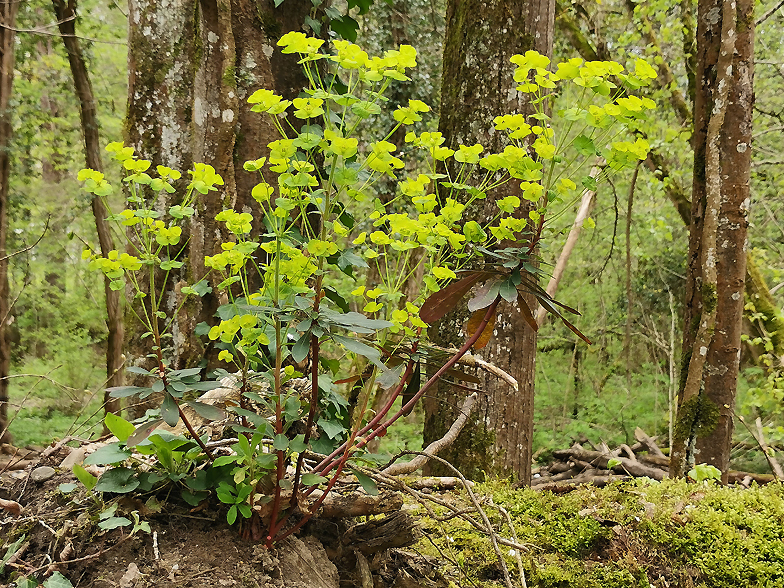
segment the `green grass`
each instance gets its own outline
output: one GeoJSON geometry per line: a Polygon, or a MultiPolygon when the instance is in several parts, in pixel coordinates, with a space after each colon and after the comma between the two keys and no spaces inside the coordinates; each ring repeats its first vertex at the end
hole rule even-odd
{"type": "Polygon", "coordinates": [[[98,391],[104,380],[100,358],[93,354],[88,354],[67,367],[62,364],[56,364],[40,359],[28,360],[12,372],[9,388],[10,405],[9,416],[11,420],[9,429],[13,437],[15,445],[19,447],[30,445],[47,446],[52,440],[62,438],[69,434],[85,438],[101,430],[103,392],[98,391]]]}

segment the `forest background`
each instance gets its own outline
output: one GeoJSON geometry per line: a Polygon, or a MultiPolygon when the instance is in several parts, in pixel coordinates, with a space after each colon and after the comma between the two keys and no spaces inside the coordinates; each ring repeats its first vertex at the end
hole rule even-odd
{"type": "MultiPolygon", "coordinates": [[[[651,95],[662,106],[645,130],[657,160],[641,168],[631,191],[631,173],[602,185],[559,289],[558,298],[580,310],[576,325],[594,344],[587,345],[559,322],[547,322],[540,330],[537,344],[534,455],[544,459],[549,451],[585,438],[614,445],[631,441],[638,426],[664,441],[672,437],[671,422],[680,368],[689,231],[672,200],[673,193],[689,196],[692,178],[691,121],[689,113],[689,62],[695,49],[683,40],[693,39],[695,6],[687,1],[654,1],[641,3],[614,2],[558,4],[554,56],[556,61],[576,56],[588,46],[608,58],[623,61],[640,55],[669,75],[651,95]],[[678,111],[678,94],[686,111],[678,111]]],[[[85,242],[97,242],[89,196],[80,190],[75,173],[84,166],[79,109],[68,62],[49,2],[30,0],[20,5],[16,26],[14,86],[9,105],[11,121],[8,253],[20,252],[9,259],[11,314],[10,430],[17,444],[47,444],[53,437],[74,434],[85,437],[100,430],[107,338],[102,279],[81,260],[85,242]]],[[[762,2],[757,8],[755,94],[749,244],[759,298],[746,297],[744,345],[736,413],[752,423],[759,416],[772,447],[784,445],[784,388],[781,371],[782,342],[774,329],[782,302],[782,182],[777,173],[782,165],[784,55],[780,35],[784,22],[781,2],[762,2]]],[[[405,98],[421,99],[438,110],[446,7],[439,0],[378,2],[363,15],[352,12],[358,24],[358,42],[373,55],[403,43],[415,44],[421,56],[405,98]]],[[[127,100],[127,10],[118,2],[82,1],[76,23],[95,89],[103,145],[122,138],[127,100]]],[[[546,264],[553,264],[562,250],[579,202],[555,219],[541,254],[546,264]]],[[[745,427],[738,426],[732,458],[737,470],[767,468],[745,427]]],[[[422,416],[415,413],[382,448],[388,452],[420,446],[422,416]]],[[[426,122],[431,130],[438,128],[437,114],[426,122]]]]}

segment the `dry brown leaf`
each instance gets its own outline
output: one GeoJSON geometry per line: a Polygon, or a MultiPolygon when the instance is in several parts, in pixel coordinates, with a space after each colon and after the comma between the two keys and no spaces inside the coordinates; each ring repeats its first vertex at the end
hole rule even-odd
{"type": "MultiPolygon", "coordinates": [[[[477,350],[486,347],[492,336],[496,319],[496,311],[494,310],[487,324],[479,337],[472,347],[477,350]]],[[[483,320],[488,310],[483,308],[474,312],[466,324],[466,329],[469,339],[476,332],[483,320]]]]}

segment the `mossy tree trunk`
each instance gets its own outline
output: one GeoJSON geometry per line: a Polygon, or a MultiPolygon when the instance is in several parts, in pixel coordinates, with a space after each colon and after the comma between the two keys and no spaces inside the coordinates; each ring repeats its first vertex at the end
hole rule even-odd
{"type": "MultiPolygon", "coordinates": [[[[446,139],[446,145],[455,149],[457,145],[481,143],[487,151],[502,151],[506,144],[506,136],[493,130],[493,118],[501,114],[529,111],[525,97],[514,90],[512,56],[532,49],[551,56],[555,8],[553,0],[450,0],[447,9],[447,24],[444,53],[440,129],[446,139]]],[[[482,376],[480,404],[473,418],[450,449],[443,456],[471,478],[488,474],[494,476],[512,476],[526,483],[530,482],[533,417],[535,334],[511,305],[501,307],[494,337],[482,353],[484,359],[513,375],[518,382],[518,391],[499,380],[482,376]]],[[[456,418],[464,393],[443,383],[425,402],[426,417],[424,431],[425,444],[442,437],[456,418]]],[[[462,343],[461,328],[468,315],[458,312],[448,315],[434,330],[435,340],[441,345],[459,347],[462,343]]],[[[494,201],[519,191],[519,182],[510,182],[487,196],[487,200],[473,212],[477,221],[484,222],[495,212],[494,201]]],[[[536,309],[533,299],[528,306],[536,309]]]]}
{"type": "MultiPolygon", "coordinates": [[[[96,103],[87,64],[81,49],[81,41],[76,35],[75,25],[77,13],[77,0],[53,0],[53,8],[68,57],[76,94],[79,101],[86,167],[103,172],[96,103]]],[[[121,386],[123,382],[123,349],[124,325],[120,301],[120,293],[109,287],[109,279],[105,278],[104,283],[108,336],[106,353],[107,387],[121,386]]],[[[105,258],[115,247],[107,218],[108,213],[100,198],[94,197],[91,203],[101,253],[105,258]]],[[[119,399],[112,398],[105,392],[104,401],[105,412],[119,414],[121,408],[119,399]]]]}
{"type": "Polygon", "coordinates": [[[10,167],[9,146],[13,130],[11,124],[9,108],[11,95],[13,88],[13,79],[15,56],[15,26],[20,2],[2,2],[0,6],[0,58],[0,441],[10,442],[11,438],[7,431],[9,394],[8,393],[8,377],[10,370],[10,344],[8,329],[11,310],[8,274],[8,261],[6,248],[8,229],[8,204],[10,167]]]}
{"type": "MultiPolygon", "coordinates": [[[[272,0],[181,0],[175,8],[166,0],[131,0],[129,4],[129,91],[125,142],[135,148],[138,156],[183,172],[182,187],[188,183],[187,171],[195,161],[212,165],[226,182],[220,191],[199,197],[195,205],[197,212],[184,231],[190,263],[169,278],[163,298],[166,313],[172,313],[179,304],[181,286],[194,283],[205,276],[204,256],[220,252],[220,242],[227,237],[214,218],[220,210],[254,211],[257,205],[249,195],[259,176],[243,171],[243,162],[267,155],[267,144],[280,137],[266,118],[250,111],[246,98],[258,88],[269,88],[289,99],[297,96],[306,83],[295,55],[282,56],[275,43],[286,32],[300,29],[313,4],[308,0],[288,0],[277,9],[272,0]]],[[[197,366],[207,351],[193,331],[202,320],[212,324],[219,301],[210,293],[183,308],[173,326],[173,341],[166,353],[173,368],[197,366]]],[[[126,327],[126,345],[132,362],[142,363],[147,352],[139,325],[128,320],[126,327]]],[[[173,196],[181,199],[182,191],[173,196]]]]}
{"type": "Polygon", "coordinates": [[[672,448],[671,475],[682,476],[695,463],[707,463],[721,469],[725,482],[728,468],[739,363],[746,265],[747,208],[750,194],[749,189],[753,95],[753,2],[749,0],[699,0],[697,22],[697,82],[694,112],[694,170],[682,367],[678,411],[672,448]]]}

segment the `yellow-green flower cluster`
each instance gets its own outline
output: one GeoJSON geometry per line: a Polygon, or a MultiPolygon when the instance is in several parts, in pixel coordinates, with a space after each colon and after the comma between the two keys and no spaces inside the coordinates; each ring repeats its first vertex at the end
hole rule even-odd
{"type": "Polygon", "coordinates": [[[124,285],[122,279],[127,271],[134,272],[140,269],[142,265],[141,260],[137,257],[124,253],[121,254],[116,250],[109,251],[106,257],[94,254],[88,248],[82,252],[82,259],[91,259],[88,268],[91,270],[100,270],[110,281],[110,288],[113,290],[120,290],[124,285]]]}
{"type": "MultiPolygon", "coordinates": [[[[270,344],[270,340],[259,325],[261,324],[259,317],[253,314],[245,314],[234,316],[221,322],[210,329],[208,336],[210,340],[219,340],[224,343],[234,343],[235,349],[244,354],[249,355],[257,353],[259,346],[270,344]],[[236,340],[239,335],[239,341],[236,340]]],[[[222,350],[218,356],[221,361],[231,362],[235,359],[232,353],[227,350],[222,350]]]]}

